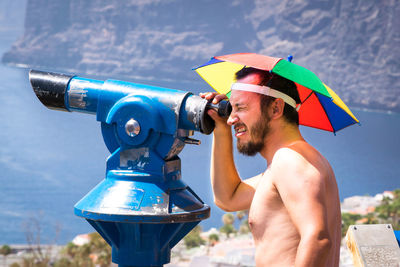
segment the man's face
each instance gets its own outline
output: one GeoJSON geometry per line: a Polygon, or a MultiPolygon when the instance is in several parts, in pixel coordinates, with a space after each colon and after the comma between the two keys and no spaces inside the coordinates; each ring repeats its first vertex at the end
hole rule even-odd
{"type": "MultiPolygon", "coordinates": [[[[268,134],[270,129],[269,124],[270,119],[266,114],[262,114],[260,107],[260,95],[256,93],[240,91],[241,90],[233,90],[230,99],[232,106],[232,112],[227,124],[234,125],[235,135],[237,139],[237,147],[239,152],[247,155],[252,156],[261,151],[265,144],[265,138],[268,134]]],[[[253,74],[254,78],[249,76],[237,81],[243,83],[259,84],[258,76],[253,74]]]]}

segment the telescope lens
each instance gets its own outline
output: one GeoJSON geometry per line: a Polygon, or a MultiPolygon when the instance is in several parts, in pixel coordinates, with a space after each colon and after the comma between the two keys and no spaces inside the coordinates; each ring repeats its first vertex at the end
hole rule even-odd
{"type": "Polygon", "coordinates": [[[65,94],[69,81],[75,76],[71,76],[62,74],[32,70],[31,70],[29,74],[29,79],[31,83],[33,89],[36,95],[43,104],[48,108],[57,110],[68,111],[65,105],[65,94]]]}

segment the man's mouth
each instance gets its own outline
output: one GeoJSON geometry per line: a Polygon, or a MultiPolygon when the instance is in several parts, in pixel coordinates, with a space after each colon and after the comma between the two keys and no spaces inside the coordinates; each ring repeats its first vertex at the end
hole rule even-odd
{"type": "Polygon", "coordinates": [[[237,125],[239,126],[235,126],[235,136],[238,137],[239,137],[245,134],[247,130],[246,126],[244,125],[237,125]]]}

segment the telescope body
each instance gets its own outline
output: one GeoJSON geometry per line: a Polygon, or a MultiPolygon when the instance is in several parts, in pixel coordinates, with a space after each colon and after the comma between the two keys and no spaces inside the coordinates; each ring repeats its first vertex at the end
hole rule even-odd
{"type": "Polygon", "coordinates": [[[178,90],[113,80],[101,81],[66,75],[32,70],[30,74],[30,80],[35,93],[43,104],[52,109],[93,114],[100,123],[104,141],[111,154],[106,162],[106,177],[75,205],[75,214],[86,219],[112,247],[112,260],[120,266],[162,266],[170,261],[170,250],[201,221],[209,217],[210,209],[181,179],[181,163],[178,155],[186,143],[198,145],[198,141],[190,138],[194,131],[199,131],[205,134],[211,133],[214,128],[214,121],[206,114],[208,109],[213,108],[226,115],[230,112],[230,107],[226,102],[218,106],[214,106],[205,100],[188,92],[178,90]]]}

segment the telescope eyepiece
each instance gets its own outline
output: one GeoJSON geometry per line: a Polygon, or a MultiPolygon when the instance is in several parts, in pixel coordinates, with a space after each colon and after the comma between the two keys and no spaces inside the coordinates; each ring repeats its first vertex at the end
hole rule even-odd
{"type": "Polygon", "coordinates": [[[213,104],[210,100],[207,104],[206,109],[213,109],[217,112],[220,117],[228,117],[232,111],[232,107],[229,101],[225,100],[223,100],[216,104],[213,104]]]}

